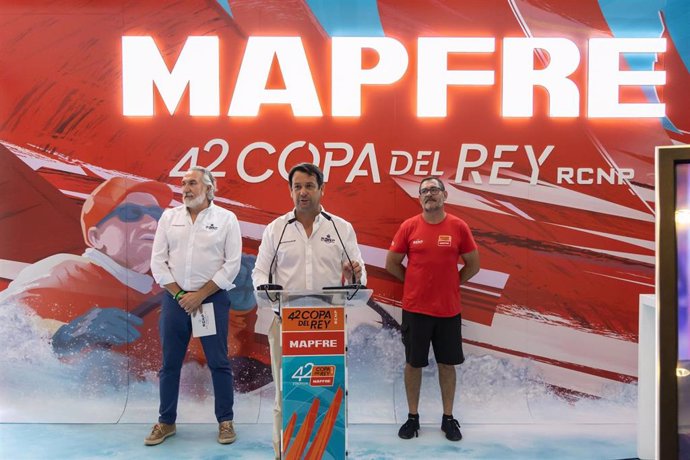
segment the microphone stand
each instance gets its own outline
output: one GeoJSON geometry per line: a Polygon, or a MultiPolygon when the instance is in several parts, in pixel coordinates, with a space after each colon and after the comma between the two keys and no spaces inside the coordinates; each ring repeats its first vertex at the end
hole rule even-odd
{"type": "Polygon", "coordinates": [[[321,215],[326,219],[331,222],[335,230],[337,236],[352,270],[352,283],[342,286],[324,287],[323,290],[337,289],[341,289],[350,290],[354,289],[352,295],[347,294],[347,301],[351,300],[357,293],[361,289],[367,288],[365,286],[357,282],[353,264],[351,259],[347,251],[343,241],[340,235],[336,225],[331,216],[324,211],[321,211],[321,215]]]}
{"type": "MultiPolygon", "coordinates": [[[[269,293],[269,291],[276,291],[283,290],[283,286],[278,284],[273,284],[273,268],[277,260],[278,251],[282,241],[285,232],[288,226],[298,219],[294,217],[287,221],[283,228],[270,265],[269,268],[268,279],[268,283],[257,286],[256,290],[263,290],[269,300],[273,303],[279,301],[280,297],[278,294],[274,300],[269,293]]],[[[276,314],[280,315],[280,303],[276,314]]]]}

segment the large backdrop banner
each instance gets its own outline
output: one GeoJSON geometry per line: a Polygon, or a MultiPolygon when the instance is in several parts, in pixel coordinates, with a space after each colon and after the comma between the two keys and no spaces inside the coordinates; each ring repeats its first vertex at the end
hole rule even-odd
{"type": "MultiPolygon", "coordinates": [[[[266,335],[272,314],[256,307],[250,275],[264,226],[291,208],[286,172],[299,161],[316,162],[325,172],[324,207],[354,224],[374,294],[366,307],[348,313],[349,422],[390,422],[407,416],[402,377],[404,355],[399,333],[402,285],[385,272],[385,254],[399,223],[419,212],[418,186],[426,175],[442,178],[448,190],[447,210],[468,222],[479,246],[482,269],[462,290],[466,362],[458,370],[458,404],[463,421],[630,421],[636,410],[638,295],[654,292],[654,146],[690,142],[690,6],[683,0],[428,0],[361,0],[9,1],[0,6],[0,172],[5,196],[0,203],[0,421],[149,422],[156,417],[160,355],[158,331],[159,288],[148,271],[152,240],[162,209],[181,204],[180,180],[190,165],[208,166],[219,180],[216,202],[239,217],[243,238],[242,268],[232,292],[229,345],[234,369],[238,422],[270,421],[273,390],[266,335]]],[[[212,421],[212,385],[199,342],[193,339],[183,371],[180,421],[212,421]]],[[[441,408],[435,382],[425,380],[421,413],[435,416],[441,408]]]]}

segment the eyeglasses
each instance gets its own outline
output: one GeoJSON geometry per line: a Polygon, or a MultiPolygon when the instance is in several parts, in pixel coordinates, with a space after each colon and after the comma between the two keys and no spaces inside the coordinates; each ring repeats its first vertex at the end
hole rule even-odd
{"type": "Polygon", "coordinates": [[[428,188],[424,188],[420,189],[419,194],[420,192],[420,196],[427,195],[427,194],[436,195],[442,191],[442,189],[438,187],[430,187],[428,188]]]}
{"type": "Polygon", "coordinates": [[[159,220],[164,210],[158,206],[146,206],[130,203],[126,203],[119,206],[103,218],[97,225],[99,225],[111,218],[116,216],[123,222],[128,223],[137,222],[144,218],[145,215],[149,215],[157,221],[159,220]]]}

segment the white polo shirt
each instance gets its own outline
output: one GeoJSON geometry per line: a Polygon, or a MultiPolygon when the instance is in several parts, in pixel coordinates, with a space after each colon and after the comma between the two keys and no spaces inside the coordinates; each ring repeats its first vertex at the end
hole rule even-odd
{"type": "Polygon", "coordinates": [[[175,282],[184,290],[192,292],[198,290],[211,279],[220,289],[229,290],[235,287],[234,281],[240,269],[242,243],[239,223],[234,213],[211,203],[209,207],[201,211],[193,224],[190,213],[184,205],[165,211],[159,221],[153,244],[151,263],[151,272],[156,282],[162,286],[175,282]]]}
{"type": "MultiPolygon", "coordinates": [[[[366,285],[366,272],[354,230],[350,223],[339,217],[331,215],[333,220],[329,221],[321,215],[316,216],[311,234],[308,238],[302,224],[297,221],[287,224],[287,222],[296,216],[293,210],[270,223],[264,230],[252,276],[254,287],[268,283],[268,274],[283,228],[287,225],[274,265],[272,282],[283,286],[284,289],[298,290],[302,289],[313,290],[325,287],[342,285],[342,267],[347,258],[333,226],[335,223],[348,253],[353,262],[358,261],[362,268],[361,283],[366,285]]],[[[345,280],[345,284],[349,284],[352,280],[345,280]]]]}

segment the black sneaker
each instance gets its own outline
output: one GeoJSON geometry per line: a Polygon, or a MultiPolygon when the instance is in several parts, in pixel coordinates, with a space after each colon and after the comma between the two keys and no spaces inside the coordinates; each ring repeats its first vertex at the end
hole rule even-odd
{"type": "Polygon", "coordinates": [[[446,434],[446,438],[451,441],[459,441],[462,439],[462,435],[460,431],[460,426],[458,421],[454,418],[452,416],[448,417],[444,416],[442,419],[442,423],[441,427],[442,431],[446,434]]]}
{"type": "Polygon", "coordinates": [[[416,415],[408,414],[408,419],[401,427],[398,432],[398,436],[403,439],[410,439],[418,436],[418,431],[420,428],[419,420],[419,416],[417,413],[416,415]]]}

